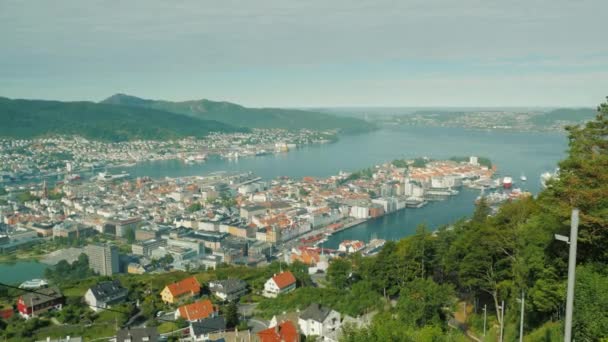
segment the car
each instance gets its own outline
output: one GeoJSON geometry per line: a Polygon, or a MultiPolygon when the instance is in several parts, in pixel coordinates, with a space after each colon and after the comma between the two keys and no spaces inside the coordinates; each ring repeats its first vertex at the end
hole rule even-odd
{"type": "Polygon", "coordinates": [[[157,318],[162,316],[166,313],[163,311],[158,311],[156,315],[157,318]]]}

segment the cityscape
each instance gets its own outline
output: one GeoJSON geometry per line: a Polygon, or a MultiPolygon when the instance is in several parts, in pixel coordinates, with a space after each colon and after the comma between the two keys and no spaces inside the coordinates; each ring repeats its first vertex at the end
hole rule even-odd
{"type": "Polygon", "coordinates": [[[582,342],[608,342],[608,75],[608,49],[604,43],[608,1],[458,2],[447,0],[304,1],[267,0],[254,2],[210,1],[5,1],[0,1],[0,235],[0,341],[11,342],[582,342]]]}

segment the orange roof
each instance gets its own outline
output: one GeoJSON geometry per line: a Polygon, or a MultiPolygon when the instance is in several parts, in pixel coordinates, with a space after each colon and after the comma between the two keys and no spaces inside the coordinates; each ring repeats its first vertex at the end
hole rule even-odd
{"type": "Polygon", "coordinates": [[[192,293],[196,294],[200,293],[200,284],[195,277],[190,277],[182,280],[178,282],[167,285],[169,290],[173,296],[180,296],[187,293],[192,293]]]}
{"type": "Polygon", "coordinates": [[[279,288],[280,289],[282,289],[292,285],[296,282],[296,280],[293,274],[289,271],[286,271],[276,275],[272,278],[273,280],[279,288]]]}
{"type": "Polygon", "coordinates": [[[298,333],[294,325],[291,321],[287,321],[279,324],[278,326],[269,328],[258,332],[257,334],[259,338],[262,342],[298,342],[298,333]]]}
{"type": "Polygon", "coordinates": [[[180,317],[190,321],[199,320],[207,318],[217,311],[210,300],[207,299],[185,305],[179,307],[179,311],[180,317]]]}

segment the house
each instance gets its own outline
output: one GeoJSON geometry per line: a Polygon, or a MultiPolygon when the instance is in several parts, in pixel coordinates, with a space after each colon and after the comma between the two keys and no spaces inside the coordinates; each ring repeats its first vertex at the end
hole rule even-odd
{"type": "Polygon", "coordinates": [[[55,338],[48,337],[44,340],[39,340],[35,342],[81,342],[83,341],[82,337],[68,336],[65,337],[55,338]]]}
{"type": "Polygon", "coordinates": [[[191,322],[201,320],[212,317],[217,317],[219,309],[213,305],[210,300],[206,299],[207,300],[202,300],[189,304],[181,306],[175,311],[175,319],[182,318],[186,320],[191,322]]]}
{"type": "Polygon", "coordinates": [[[220,280],[209,282],[209,287],[212,294],[221,299],[225,301],[233,301],[237,299],[244,294],[248,292],[247,283],[239,279],[228,279],[224,280],[220,280]]]}
{"type": "Polygon", "coordinates": [[[61,310],[65,300],[64,296],[61,293],[57,287],[53,287],[39,289],[35,292],[29,292],[19,297],[16,305],[21,316],[27,319],[51,310],[61,310]]]}
{"type": "Polygon", "coordinates": [[[155,342],[159,341],[160,337],[159,333],[155,327],[146,327],[144,328],[130,328],[122,329],[117,332],[116,338],[116,342],[155,342]]]}
{"type": "Polygon", "coordinates": [[[200,294],[201,287],[199,281],[194,277],[190,277],[182,280],[178,282],[167,285],[161,292],[161,296],[162,300],[166,303],[172,304],[176,302],[181,299],[192,297],[200,294]]]}
{"type": "Polygon", "coordinates": [[[290,321],[285,321],[274,327],[269,328],[258,332],[257,337],[260,342],[297,342],[299,339],[299,335],[296,326],[290,321]]]}
{"type": "Polygon", "coordinates": [[[93,311],[98,312],[110,307],[112,305],[124,302],[126,299],[128,294],[128,290],[122,286],[118,280],[111,281],[107,281],[101,282],[87,290],[84,297],[85,301],[93,311]]]}
{"type": "Polygon", "coordinates": [[[224,317],[217,317],[207,318],[200,321],[190,323],[189,330],[191,341],[197,342],[208,341],[210,340],[210,334],[215,333],[223,333],[226,329],[226,323],[224,317]]]}
{"type": "Polygon", "coordinates": [[[296,287],[296,279],[290,271],[286,271],[275,275],[271,278],[267,280],[264,286],[264,291],[263,296],[270,298],[274,298],[281,294],[287,293],[293,291],[296,287]]]}
{"type": "Polygon", "coordinates": [[[324,341],[336,341],[329,336],[336,336],[337,331],[341,328],[341,316],[339,312],[326,307],[324,307],[316,303],[313,303],[307,307],[304,311],[302,311],[298,320],[298,324],[301,332],[306,336],[322,336],[324,341]]]}

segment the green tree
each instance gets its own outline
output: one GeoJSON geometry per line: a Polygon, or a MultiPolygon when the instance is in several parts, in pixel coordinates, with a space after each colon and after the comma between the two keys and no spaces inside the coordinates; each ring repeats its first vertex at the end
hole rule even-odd
{"type": "Polygon", "coordinates": [[[238,308],[236,302],[231,302],[231,303],[227,305],[225,315],[226,322],[227,328],[232,328],[239,325],[239,319],[238,308]]]}
{"type": "Polygon", "coordinates": [[[330,282],[335,288],[342,289],[349,287],[349,277],[352,271],[352,266],[349,260],[342,258],[336,258],[331,261],[327,273],[327,277],[330,282]]]}
{"type": "Polygon", "coordinates": [[[444,307],[451,307],[454,290],[448,285],[440,285],[429,279],[423,279],[419,278],[408,283],[401,289],[400,296],[397,303],[397,310],[399,314],[399,318],[405,325],[413,327],[422,327],[428,325],[434,325],[441,326],[445,320],[444,307]]]}

